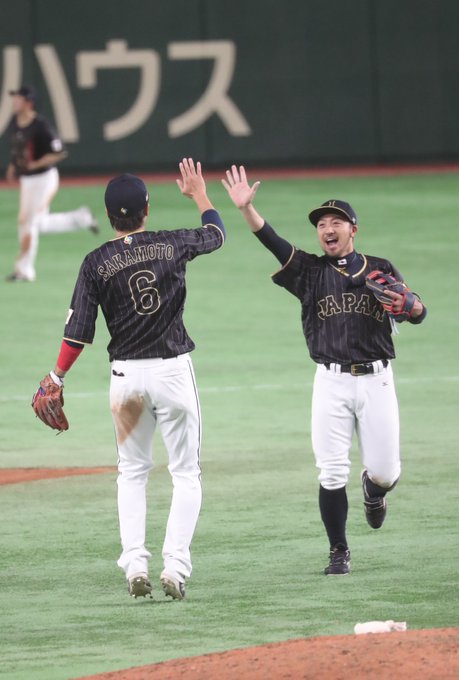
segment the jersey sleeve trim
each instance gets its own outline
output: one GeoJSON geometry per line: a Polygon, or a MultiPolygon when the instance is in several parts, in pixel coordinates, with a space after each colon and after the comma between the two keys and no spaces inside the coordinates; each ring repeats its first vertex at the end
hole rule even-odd
{"type": "Polygon", "coordinates": [[[222,236],[222,245],[226,238],[226,232],[224,224],[220,217],[219,212],[212,208],[204,211],[201,215],[201,219],[202,227],[206,228],[207,227],[212,226],[218,229],[222,236]]]}
{"type": "Polygon", "coordinates": [[[225,243],[225,233],[218,225],[211,223],[207,223],[209,224],[203,225],[203,228],[213,227],[217,229],[220,232],[222,240],[220,247],[225,243]]]}
{"type": "Polygon", "coordinates": [[[292,251],[289,258],[288,259],[282,267],[274,272],[271,276],[273,277],[277,274],[281,272],[286,269],[291,262],[296,252],[297,252],[295,246],[292,246],[292,251]]]}
{"type": "Polygon", "coordinates": [[[92,343],[92,341],[87,341],[79,339],[81,338],[76,338],[65,336],[63,336],[63,340],[67,341],[72,342],[78,343],[82,345],[91,345],[92,343]]]}

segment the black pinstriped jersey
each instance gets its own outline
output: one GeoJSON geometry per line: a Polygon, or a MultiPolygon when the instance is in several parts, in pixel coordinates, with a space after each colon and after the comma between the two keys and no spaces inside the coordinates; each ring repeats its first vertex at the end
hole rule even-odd
{"type": "Polygon", "coordinates": [[[87,255],[81,265],[64,331],[64,339],[84,343],[93,343],[98,306],[102,309],[111,338],[108,348],[110,361],[147,358],[170,358],[193,350],[195,345],[187,333],[182,319],[186,294],[185,276],[187,263],[199,255],[209,253],[219,248],[224,243],[224,229],[211,222],[221,223],[217,212],[208,210],[202,216],[204,226],[196,229],[183,229],[168,231],[137,231],[109,241],[87,255]]]}
{"type": "Polygon", "coordinates": [[[11,143],[11,162],[15,167],[17,175],[32,175],[42,173],[49,169],[50,166],[33,170],[26,170],[27,163],[32,160],[37,160],[49,153],[57,153],[64,150],[64,145],[56,132],[46,119],[42,115],[37,115],[31,123],[25,127],[20,127],[17,123],[15,115],[11,120],[9,128],[11,143]]]}
{"type": "Polygon", "coordinates": [[[381,359],[391,359],[395,357],[394,347],[391,336],[391,323],[381,304],[373,296],[365,285],[365,276],[373,269],[390,272],[399,280],[403,280],[400,274],[388,260],[371,256],[361,256],[361,268],[353,276],[325,255],[320,257],[296,249],[291,258],[281,270],[272,276],[273,281],[297,297],[301,302],[303,331],[311,358],[318,363],[326,363],[330,362],[343,364],[369,362],[381,359]]]}

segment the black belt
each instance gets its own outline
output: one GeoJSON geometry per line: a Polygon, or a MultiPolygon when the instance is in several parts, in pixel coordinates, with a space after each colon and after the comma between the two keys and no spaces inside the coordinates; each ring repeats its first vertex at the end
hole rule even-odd
{"type": "MultiPolygon", "coordinates": [[[[368,362],[364,363],[358,363],[342,365],[338,364],[342,373],[350,373],[354,376],[359,376],[369,374],[373,374],[375,371],[374,362],[368,362]]],[[[387,359],[380,360],[385,368],[389,363],[387,359]]],[[[324,363],[324,365],[329,371],[330,369],[331,363],[324,363]]]]}

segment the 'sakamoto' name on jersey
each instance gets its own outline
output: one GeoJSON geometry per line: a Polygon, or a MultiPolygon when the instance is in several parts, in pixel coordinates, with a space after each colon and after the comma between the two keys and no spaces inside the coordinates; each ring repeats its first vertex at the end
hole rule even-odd
{"type": "Polygon", "coordinates": [[[115,254],[105,261],[103,266],[99,266],[97,270],[98,274],[106,281],[111,277],[127,267],[137,263],[145,262],[155,260],[174,260],[174,247],[172,244],[160,243],[137,246],[131,249],[125,249],[121,252],[115,254]]]}
{"type": "Polygon", "coordinates": [[[108,348],[110,360],[120,360],[173,357],[194,350],[194,343],[187,333],[183,321],[186,287],[185,273],[187,264],[197,256],[209,253],[220,248],[224,241],[224,227],[216,211],[209,209],[202,214],[203,227],[195,229],[164,230],[153,232],[142,230],[121,236],[105,243],[87,255],[82,263],[71,301],[69,314],[64,331],[64,339],[85,344],[93,342],[98,308],[102,310],[111,339],[108,348]]]}

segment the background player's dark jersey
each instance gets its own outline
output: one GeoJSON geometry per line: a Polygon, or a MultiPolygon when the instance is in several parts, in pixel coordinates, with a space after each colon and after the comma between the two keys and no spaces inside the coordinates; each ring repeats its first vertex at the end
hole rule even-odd
{"type": "Polygon", "coordinates": [[[26,170],[27,163],[32,160],[37,160],[49,153],[57,153],[64,150],[64,146],[56,132],[43,116],[37,115],[31,123],[25,127],[18,126],[15,115],[12,119],[9,126],[11,142],[11,162],[15,167],[17,175],[32,175],[42,173],[49,169],[50,166],[30,171],[26,170]]]}
{"type": "Polygon", "coordinates": [[[195,346],[185,329],[182,319],[186,294],[185,276],[187,263],[199,255],[212,252],[223,244],[224,236],[222,230],[210,221],[220,223],[217,212],[208,210],[202,216],[208,223],[201,228],[154,232],[148,231],[135,232],[109,241],[87,255],[82,264],[74,291],[64,334],[65,339],[91,344],[94,337],[98,305],[102,309],[111,338],[108,348],[110,361],[147,358],[169,358],[191,351],[195,346]]]}
{"type": "Polygon", "coordinates": [[[362,256],[362,268],[353,276],[343,273],[325,255],[321,257],[296,250],[287,265],[273,276],[273,281],[295,295],[301,301],[303,330],[311,358],[318,363],[334,362],[342,364],[368,362],[383,359],[393,359],[395,355],[391,334],[391,323],[383,308],[370,292],[365,284],[365,276],[374,269],[393,273],[398,280],[402,280],[401,275],[388,260],[370,256],[362,256]]]}

